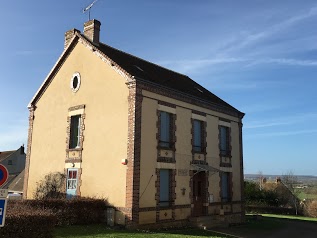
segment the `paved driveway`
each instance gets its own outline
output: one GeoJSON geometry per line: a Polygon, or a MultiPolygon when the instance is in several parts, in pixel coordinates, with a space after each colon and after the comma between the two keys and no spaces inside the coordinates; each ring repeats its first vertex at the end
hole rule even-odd
{"type": "Polygon", "coordinates": [[[257,221],[257,227],[252,226],[248,225],[244,225],[235,227],[223,228],[215,229],[213,230],[230,235],[233,237],[246,238],[317,238],[317,222],[300,221],[281,219],[270,218],[270,223],[267,222],[267,219],[263,219],[263,221],[257,221]]]}

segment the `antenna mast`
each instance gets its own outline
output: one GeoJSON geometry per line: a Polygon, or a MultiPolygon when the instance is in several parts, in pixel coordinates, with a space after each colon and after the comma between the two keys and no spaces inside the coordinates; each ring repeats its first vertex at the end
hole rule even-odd
{"type": "Polygon", "coordinates": [[[87,10],[88,12],[89,19],[87,20],[90,20],[90,10],[92,7],[98,0],[94,0],[92,3],[85,8],[84,7],[83,12],[84,14],[87,10]]]}

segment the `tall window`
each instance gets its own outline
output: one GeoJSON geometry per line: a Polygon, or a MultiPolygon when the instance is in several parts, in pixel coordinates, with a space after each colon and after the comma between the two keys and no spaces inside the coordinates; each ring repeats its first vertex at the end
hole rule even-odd
{"type": "Polygon", "coordinates": [[[168,148],[172,148],[172,114],[162,111],[160,113],[160,137],[159,146],[161,147],[168,148]]]}
{"type": "Polygon", "coordinates": [[[230,201],[231,197],[230,199],[230,173],[228,172],[222,172],[221,179],[221,189],[222,193],[221,191],[222,196],[221,198],[223,202],[227,202],[230,201]]]}
{"type": "Polygon", "coordinates": [[[224,156],[226,156],[230,155],[230,151],[229,136],[229,128],[224,126],[220,126],[220,154],[224,156]]]}
{"type": "Polygon", "coordinates": [[[194,120],[193,123],[194,134],[193,143],[193,148],[194,152],[203,152],[203,122],[198,120],[194,120]]]}
{"type": "Polygon", "coordinates": [[[77,116],[71,116],[70,131],[70,137],[69,148],[71,149],[80,147],[80,124],[81,116],[79,115],[75,115],[77,116]]]}
{"type": "Polygon", "coordinates": [[[159,203],[161,207],[168,207],[170,204],[170,170],[166,169],[161,169],[160,172],[160,201],[159,203]]]}

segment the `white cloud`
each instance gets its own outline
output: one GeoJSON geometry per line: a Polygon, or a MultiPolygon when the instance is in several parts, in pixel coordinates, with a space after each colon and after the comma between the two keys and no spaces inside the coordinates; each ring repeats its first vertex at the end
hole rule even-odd
{"type": "Polygon", "coordinates": [[[247,59],[230,57],[230,58],[221,57],[221,58],[201,59],[182,60],[178,60],[172,61],[171,60],[158,62],[159,65],[161,65],[165,66],[169,68],[173,68],[176,72],[177,71],[187,74],[185,73],[193,73],[199,69],[205,68],[213,65],[220,64],[238,63],[240,62],[247,61],[245,60],[247,59]]]}
{"type": "Polygon", "coordinates": [[[242,37],[225,50],[226,52],[235,51],[239,50],[248,46],[256,43],[260,41],[261,40],[269,38],[271,36],[289,28],[302,21],[313,16],[317,16],[317,7],[312,7],[304,13],[294,16],[276,24],[266,29],[267,30],[260,31],[256,33],[250,34],[246,34],[244,31],[243,34],[240,34],[242,37]]]}
{"type": "Polygon", "coordinates": [[[298,123],[303,123],[303,122],[312,120],[313,121],[317,120],[317,113],[302,113],[304,114],[293,115],[295,116],[290,116],[279,118],[272,119],[268,120],[264,120],[254,121],[249,123],[245,123],[244,128],[245,129],[254,129],[268,127],[272,127],[286,125],[290,125],[298,123]]]}
{"type": "Polygon", "coordinates": [[[264,133],[250,134],[246,136],[249,137],[268,137],[285,136],[299,135],[308,134],[313,134],[317,133],[317,130],[292,130],[292,131],[274,132],[264,133]]]}
{"type": "MultiPolygon", "coordinates": [[[[161,61],[157,63],[166,67],[185,74],[194,74],[200,70],[207,69],[212,66],[219,65],[229,65],[238,64],[245,67],[250,67],[258,65],[267,64],[276,64],[290,66],[294,66],[313,67],[317,66],[317,60],[300,60],[289,58],[260,58],[254,59],[250,58],[220,57],[221,58],[199,59],[185,60],[165,61],[161,61]]],[[[214,67],[213,69],[218,69],[214,67]]]]}
{"type": "Polygon", "coordinates": [[[295,66],[317,66],[317,61],[315,60],[301,60],[282,58],[275,58],[270,59],[258,59],[253,61],[249,64],[247,65],[248,67],[260,64],[277,64],[295,66]]]}

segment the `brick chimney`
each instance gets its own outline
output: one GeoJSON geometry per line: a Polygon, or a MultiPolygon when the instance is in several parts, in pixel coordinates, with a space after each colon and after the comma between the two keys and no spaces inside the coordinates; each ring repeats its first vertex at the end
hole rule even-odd
{"type": "Polygon", "coordinates": [[[69,44],[76,32],[80,33],[80,31],[76,29],[72,29],[70,30],[65,33],[65,37],[64,48],[65,49],[69,44]]]}
{"type": "Polygon", "coordinates": [[[101,23],[97,20],[94,19],[89,21],[85,23],[84,24],[84,35],[91,41],[95,44],[99,45],[100,33],[100,27],[101,23]]]}
{"type": "Polygon", "coordinates": [[[20,153],[21,155],[25,154],[24,150],[25,148],[24,147],[24,143],[20,148],[20,153]]]}

